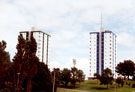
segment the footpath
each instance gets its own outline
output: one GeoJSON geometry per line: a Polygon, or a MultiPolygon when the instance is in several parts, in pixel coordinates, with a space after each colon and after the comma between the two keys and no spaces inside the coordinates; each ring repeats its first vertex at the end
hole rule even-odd
{"type": "Polygon", "coordinates": [[[90,91],[78,90],[74,89],[70,89],[58,88],[57,92],[90,92],[90,91]]]}

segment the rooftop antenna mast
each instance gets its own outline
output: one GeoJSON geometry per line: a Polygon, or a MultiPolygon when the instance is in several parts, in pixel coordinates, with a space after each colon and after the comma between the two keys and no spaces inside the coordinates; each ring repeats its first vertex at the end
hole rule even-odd
{"type": "Polygon", "coordinates": [[[101,28],[100,26],[100,31],[104,31],[103,25],[103,21],[102,10],[101,12],[101,26],[100,24],[101,28]]]}
{"type": "Polygon", "coordinates": [[[101,12],[101,30],[102,28],[102,10],[101,12]]]}

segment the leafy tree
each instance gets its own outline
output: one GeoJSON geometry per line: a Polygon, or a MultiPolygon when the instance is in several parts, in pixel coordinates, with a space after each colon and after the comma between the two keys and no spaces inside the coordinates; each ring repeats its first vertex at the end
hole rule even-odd
{"type": "Polygon", "coordinates": [[[36,55],[37,45],[35,40],[32,35],[31,38],[27,40],[25,40],[21,34],[18,37],[18,43],[16,49],[17,47],[17,52],[13,60],[14,61],[13,64],[13,69],[14,83],[16,86],[16,90],[22,90],[22,89],[26,91],[27,88],[27,92],[30,92],[32,89],[32,80],[35,75],[36,75],[37,71],[37,62],[39,62],[39,60],[36,55]],[[23,81],[26,80],[27,78],[27,87],[23,88],[22,87],[23,81]]]}
{"type": "Polygon", "coordinates": [[[116,68],[116,72],[124,76],[128,76],[128,80],[129,78],[129,76],[133,76],[135,70],[135,66],[133,61],[129,60],[125,60],[125,61],[118,64],[116,68]]]}
{"type": "Polygon", "coordinates": [[[84,81],[85,80],[85,76],[82,70],[78,70],[78,81],[79,83],[84,81]]]}
{"type": "Polygon", "coordinates": [[[85,77],[85,76],[82,70],[78,70],[78,68],[74,67],[72,68],[71,69],[71,81],[70,81],[74,88],[76,84],[76,82],[80,82],[79,83],[83,81],[84,81],[85,77]]]}
{"type": "Polygon", "coordinates": [[[37,56],[36,57],[37,46],[36,42],[32,35],[30,39],[26,39],[26,41],[21,34],[18,37],[18,43],[16,47],[17,51],[17,52],[13,59],[13,63],[10,62],[10,58],[9,53],[5,51],[6,46],[6,42],[4,41],[0,42],[0,91],[2,87],[4,89],[1,91],[7,92],[7,91],[11,92],[15,92],[15,91],[19,92],[24,91],[26,92],[37,91],[52,92],[52,79],[51,74],[48,68],[48,66],[43,63],[39,62],[39,60],[37,56]]]}
{"type": "Polygon", "coordinates": [[[94,73],[94,76],[97,78],[95,79],[100,79],[100,74],[98,73],[94,73]]]}
{"type": "Polygon", "coordinates": [[[78,69],[76,67],[72,67],[74,68],[71,68],[71,82],[75,88],[76,83],[78,80],[78,69]]]}
{"type": "Polygon", "coordinates": [[[118,85],[119,88],[121,84],[122,88],[124,84],[124,83],[123,79],[120,77],[119,76],[116,80],[116,82],[118,85]]]}
{"type": "Polygon", "coordinates": [[[14,78],[11,79],[13,79],[12,83],[13,81],[13,85],[17,85],[15,86],[16,88],[16,90],[18,90],[23,87],[21,87],[22,85],[22,83],[25,78],[27,75],[26,71],[24,70],[25,68],[25,60],[24,60],[26,49],[25,51],[26,45],[26,41],[21,34],[18,36],[18,43],[16,47],[17,51],[17,52],[13,59],[12,70],[11,68],[12,74],[10,75],[14,78]]]}
{"type": "Polygon", "coordinates": [[[30,92],[32,89],[32,80],[35,75],[36,75],[37,71],[37,62],[39,62],[39,60],[37,56],[36,57],[37,45],[35,40],[32,35],[30,40],[26,40],[25,55],[24,59],[25,61],[25,67],[27,68],[23,69],[26,71],[27,75],[27,92],[30,92]]]}
{"type": "Polygon", "coordinates": [[[134,80],[135,82],[135,73],[132,78],[132,80],[134,80]]]}
{"type": "Polygon", "coordinates": [[[95,76],[97,80],[97,84],[98,82],[98,81],[100,78],[101,77],[99,73],[95,73],[94,76],[95,76]]]}
{"type": "Polygon", "coordinates": [[[103,72],[103,73],[100,78],[100,84],[103,85],[101,84],[107,85],[107,87],[108,89],[108,85],[111,84],[112,84],[113,78],[113,76],[112,71],[108,68],[106,68],[103,72]]]}
{"type": "Polygon", "coordinates": [[[10,61],[10,57],[9,52],[5,51],[6,47],[6,43],[7,44],[5,41],[1,41],[0,44],[0,65],[7,65],[11,63],[10,61]]]}
{"type": "Polygon", "coordinates": [[[8,69],[10,65],[11,61],[10,63],[10,57],[9,52],[5,51],[6,46],[6,42],[5,41],[1,41],[0,44],[0,89],[1,89],[6,87],[5,82],[8,81],[8,76],[7,75],[8,69]]]}
{"type": "Polygon", "coordinates": [[[72,67],[74,68],[70,68],[72,69],[70,70],[66,68],[65,68],[62,70],[61,70],[58,68],[54,68],[53,73],[52,71],[52,75],[54,75],[54,70],[55,72],[55,82],[56,86],[63,86],[63,84],[66,88],[67,87],[69,82],[71,82],[71,83],[73,86],[74,88],[76,84],[76,82],[80,82],[79,83],[83,81],[84,81],[85,77],[85,76],[82,70],[78,70],[76,67],[72,67]]]}
{"type": "Polygon", "coordinates": [[[52,92],[52,88],[53,86],[52,81],[51,77],[52,78],[50,71],[48,68],[48,66],[41,62],[38,62],[37,65],[37,70],[38,68],[37,73],[34,77],[32,81],[33,81],[33,83],[32,92],[36,91],[37,92],[41,91],[42,92],[52,92]]]}
{"type": "Polygon", "coordinates": [[[71,76],[71,71],[69,69],[65,68],[64,68],[61,73],[62,73],[61,76],[62,74],[61,79],[62,82],[65,86],[66,88],[67,86],[71,79],[70,80],[71,76]]]}

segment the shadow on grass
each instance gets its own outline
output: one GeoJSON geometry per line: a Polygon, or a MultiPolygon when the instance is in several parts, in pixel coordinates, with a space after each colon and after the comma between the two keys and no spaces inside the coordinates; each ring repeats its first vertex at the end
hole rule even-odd
{"type": "Polygon", "coordinates": [[[102,90],[107,90],[107,88],[99,87],[91,87],[91,89],[102,90]]]}
{"type": "Polygon", "coordinates": [[[60,88],[71,89],[75,89],[80,87],[69,85],[71,86],[64,87],[66,86],[59,86],[60,88]]]}
{"type": "Polygon", "coordinates": [[[86,84],[98,84],[93,82],[90,83],[90,82],[86,84]]]}

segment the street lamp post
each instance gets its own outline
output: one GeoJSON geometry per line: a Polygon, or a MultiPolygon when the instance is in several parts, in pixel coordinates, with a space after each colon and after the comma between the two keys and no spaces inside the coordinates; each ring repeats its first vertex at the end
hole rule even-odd
{"type": "Polygon", "coordinates": [[[17,90],[19,90],[19,78],[20,72],[18,72],[17,75],[18,75],[17,86],[17,90]]]}
{"type": "Polygon", "coordinates": [[[54,74],[53,85],[53,92],[54,92],[55,86],[55,71],[54,69],[54,74]]]}

